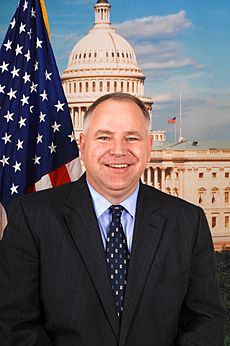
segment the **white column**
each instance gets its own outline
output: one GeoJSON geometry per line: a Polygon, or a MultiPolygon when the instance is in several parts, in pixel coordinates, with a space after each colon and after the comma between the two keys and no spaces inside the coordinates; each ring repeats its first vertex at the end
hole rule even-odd
{"type": "Polygon", "coordinates": [[[147,184],[151,186],[151,169],[149,166],[147,169],[147,184]]]}
{"type": "Polygon", "coordinates": [[[154,169],[154,187],[157,188],[158,188],[158,169],[156,166],[154,169]]]}
{"type": "Polygon", "coordinates": [[[165,168],[161,168],[161,191],[163,191],[164,193],[165,189],[165,168]]]}

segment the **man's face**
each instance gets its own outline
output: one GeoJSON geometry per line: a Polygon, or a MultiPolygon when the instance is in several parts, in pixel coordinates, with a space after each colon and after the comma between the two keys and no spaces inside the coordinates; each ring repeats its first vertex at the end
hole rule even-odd
{"type": "Polygon", "coordinates": [[[98,105],[91,115],[86,133],[80,135],[80,144],[81,158],[84,162],[87,179],[94,189],[114,204],[120,202],[129,196],[135,189],[149,159],[151,147],[151,140],[147,128],[147,124],[143,114],[139,107],[134,102],[123,100],[121,101],[107,100],[98,105]]]}

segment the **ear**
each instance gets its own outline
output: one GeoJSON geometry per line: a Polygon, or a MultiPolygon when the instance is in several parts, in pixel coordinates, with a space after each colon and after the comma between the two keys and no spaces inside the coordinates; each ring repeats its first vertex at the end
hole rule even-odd
{"type": "Polygon", "coordinates": [[[149,139],[149,151],[151,154],[153,142],[153,134],[150,134],[149,139]]]}
{"type": "Polygon", "coordinates": [[[84,133],[80,133],[79,139],[80,155],[80,159],[83,160],[84,160],[84,153],[85,141],[85,137],[84,133]]]}

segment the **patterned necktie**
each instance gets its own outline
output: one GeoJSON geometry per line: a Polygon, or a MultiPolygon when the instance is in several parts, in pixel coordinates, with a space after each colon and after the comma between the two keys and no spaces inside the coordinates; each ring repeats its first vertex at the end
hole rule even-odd
{"type": "Polygon", "coordinates": [[[128,269],[129,255],[126,239],[122,226],[121,221],[121,215],[124,208],[119,205],[113,205],[109,208],[112,214],[112,220],[110,225],[110,229],[107,236],[106,249],[106,255],[108,268],[110,275],[112,288],[115,298],[116,307],[118,316],[120,316],[123,310],[123,305],[127,274],[128,269]]]}

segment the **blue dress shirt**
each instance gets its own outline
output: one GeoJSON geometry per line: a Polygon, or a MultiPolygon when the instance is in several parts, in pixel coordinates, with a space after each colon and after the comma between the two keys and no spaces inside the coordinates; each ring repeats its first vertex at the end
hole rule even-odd
{"type": "MultiPolygon", "coordinates": [[[[109,228],[112,218],[109,208],[111,205],[111,203],[93,188],[87,180],[87,182],[92,198],[94,207],[98,222],[99,226],[104,247],[106,250],[106,245],[107,233],[109,232],[109,228]]],[[[131,252],[132,242],[133,238],[133,234],[135,218],[137,198],[139,189],[139,183],[134,192],[126,199],[120,203],[125,209],[122,213],[121,217],[121,221],[126,238],[128,248],[130,254],[131,252]]]]}

